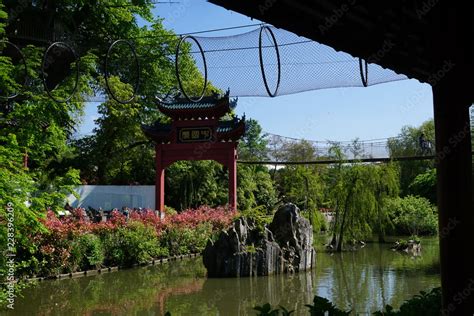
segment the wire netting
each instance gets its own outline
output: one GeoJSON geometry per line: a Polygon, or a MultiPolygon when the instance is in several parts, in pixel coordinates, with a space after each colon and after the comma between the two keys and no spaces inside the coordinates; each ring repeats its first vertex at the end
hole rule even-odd
{"type": "MultiPolygon", "coordinates": [[[[278,75],[278,62],[275,43],[267,30],[262,30],[262,67],[260,63],[259,52],[260,28],[249,32],[233,36],[217,37],[206,37],[196,36],[205,53],[208,71],[208,80],[212,85],[221,89],[230,89],[231,96],[268,96],[262,74],[262,68],[267,80],[270,91],[275,91],[277,87],[278,75]]],[[[364,87],[360,72],[359,59],[343,52],[339,52],[330,47],[296,35],[290,32],[272,27],[266,27],[273,32],[278,46],[280,61],[280,84],[276,95],[284,95],[319,89],[346,87],[364,87]]],[[[398,74],[393,71],[374,64],[368,63],[368,86],[392,81],[408,79],[405,75],[398,74]]],[[[191,55],[200,54],[197,45],[192,44],[191,55]]]]}
{"type": "Polygon", "coordinates": [[[404,141],[401,136],[380,139],[362,140],[357,139],[352,141],[308,140],[288,137],[270,133],[266,133],[268,157],[264,157],[271,161],[292,161],[291,157],[282,156],[281,153],[297,151],[302,154],[308,151],[313,151],[315,155],[311,154],[309,156],[315,156],[322,159],[364,159],[368,158],[375,159],[379,159],[409,157],[420,156],[420,157],[434,155],[435,150],[433,141],[427,140],[425,146],[420,146],[416,140],[401,152],[391,152],[389,142],[396,143],[404,141]],[[336,147],[341,150],[342,157],[337,157],[334,150],[336,147]],[[295,147],[296,144],[303,144],[304,142],[306,146],[295,147]]]}
{"type": "MultiPolygon", "coordinates": [[[[186,40],[187,50],[194,61],[195,66],[204,78],[206,65],[208,84],[223,91],[230,90],[231,96],[272,96],[292,94],[312,90],[345,87],[364,87],[360,68],[367,78],[368,86],[393,81],[407,79],[405,75],[399,74],[375,64],[369,64],[365,73],[365,64],[361,67],[359,59],[345,53],[287,31],[263,24],[261,27],[248,32],[230,36],[195,36],[186,40]],[[204,52],[205,60],[201,57],[204,52]]],[[[121,42],[111,49],[109,61],[109,74],[127,78],[123,81],[134,87],[137,81],[149,79],[150,68],[140,67],[140,73],[136,73],[135,58],[125,43],[121,42]]],[[[156,55],[160,53],[161,48],[143,46],[148,44],[138,39],[127,39],[138,53],[137,57],[139,62],[156,55]]],[[[193,74],[188,81],[183,80],[183,88],[191,99],[198,99],[199,93],[204,85],[204,80],[197,80],[193,74]]],[[[91,96],[84,96],[86,101],[100,102],[110,98],[110,92],[105,89],[92,89],[98,94],[91,96]]],[[[174,51],[179,42],[178,37],[169,41],[172,45],[161,57],[167,59],[169,63],[174,64],[176,60],[174,51]]],[[[68,67],[62,72],[71,73],[70,61],[62,60],[61,56],[54,56],[54,67],[68,67]]],[[[150,92],[142,91],[142,84],[135,93],[139,95],[150,92]]],[[[2,49],[0,54],[6,54],[6,50],[2,49]]],[[[121,91],[112,92],[113,96],[121,91]]],[[[189,75],[182,72],[182,77],[189,75]]],[[[159,81],[164,78],[155,78],[159,81]]],[[[177,71],[173,71],[175,77],[177,71]]]]}

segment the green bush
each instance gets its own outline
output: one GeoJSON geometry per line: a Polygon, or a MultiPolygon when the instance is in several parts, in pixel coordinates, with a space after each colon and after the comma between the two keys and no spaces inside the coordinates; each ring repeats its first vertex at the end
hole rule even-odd
{"type": "Polygon", "coordinates": [[[197,253],[203,251],[209,238],[212,234],[212,227],[211,223],[203,223],[191,228],[183,228],[171,227],[165,230],[160,237],[160,243],[163,248],[169,249],[169,255],[175,256],[178,255],[182,255],[192,253],[197,253]]]}
{"type": "Polygon", "coordinates": [[[172,216],[178,214],[177,210],[170,206],[166,206],[165,204],[165,210],[166,216],[172,216]]]}
{"type": "Polygon", "coordinates": [[[203,251],[206,246],[207,242],[208,242],[209,236],[212,236],[212,224],[210,223],[201,223],[203,224],[199,224],[196,228],[192,230],[193,234],[193,238],[188,245],[188,253],[199,253],[203,251]]]}
{"type": "Polygon", "coordinates": [[[420,294],[416,295],[411,299],[402,304],[399,311],[395,311],[394,308],[389,305],[386,306],[384,311],[379,311],[374,313],[374,315],[379,316],[396,316],[394,315],[413,316],[423,315],[430,316],[437,316],[441,314],[442,306],[441,292],[441,288],[435,288],[428,292],[421,291],[420,294]]]}
{"type": "Polygon", "coordinates": [[[165,248],[169,249],[169,253],[171,256],[180,255],[188,253],[188,243],[192,241],[193,235],[193,231],[189,228],[184,228],[180,229],[173,227],[163,232],[160,238],[161,245],[165,248]]]}
{"type": "Polygon", "coordinates": [[[100,237],[105,250],[105,258],[104,262],[106,266],[114,266],[119,264],[124,261],[124,256],[123,247],[121,246],[120,237],[116,230],[108,230],[101,232],[100,237]]]}
{"type": "Polygon", "coordinates": [[[71,262],[75,263],[78,268],[73,270],[79,270],[84,271],[93,268],[100,268],[104,261],[105,257],[103,244],[98,236],[93,234],[87,233],[89,234],[80,235],[74,238],[72,242],[72,247],[71,251],[72,257],[71,262]]]}
{"type": "Polygon", "coordinates": [[[433,169],[429,169],[423,173],[417,175],[411,183],[408,188],[408,190],[412,195],[424,197],[428,199],[431,203],[435,204],[437,199],[436,190],[437,179],[436,178],[436,168],[431,168],[433,169]]]}
{"type": "Polygon", "coordinates": [[[426,198],[412,196],[408,196],[403,198],[394,198],[388,200],[385,206],[391,220],[394,226],[394,234],[409,235],[415,235],[419,236],[424,235],[433,235],[437,233],[438,227],[438,221],[436,209],[426,198]]]}
{"type": "Polygon", "coordinates": [[[144,225],[143,223],[131,221],[127,226],[120,227],[116,230],[107,231],[106,233],[102,234],[101,238],[105,252],[105,261],[106,265],[110,265],[129,266],[135,263],[145,263],[149,261],[153,258],[166,256],[168,255],[168,251],[160,246],[159,240],[155,230],[153,227],[144,225]]]}
{"type": "Polygon", "coordinates": [[[272,222],[273,217],[273,213],[270,209],[270,211],[265,207],[263,206],[259,206],[254,208],[243,211],[240,213],[240,217],[246,218],[248,221],[256,225],[257,228],[262,232],[264,231],[264,227],[272,222]]]}
{"type": "Polygon", "coordinates": [[[265,303],[267,304],[260,306],[253,307],[255,308],[253,309],[257,311],[257,316],[288,316],[294,313],[294,311],[293,310],[289,311],[280,305],[278,308],[273,309],[269,303],[265,303]]]}
{"type": "MultiPolygon", "coordinates": [[[[336,316],[345,316],[350,315],[351,312],[342,311],[335,306],[328,300],[325,298],[314,295],[313,304],[308,304],[304,305],[308,308],[309,315],[314,316],[323,316],[327,315],[336,316]]],[[[273,309],[270,304],[266,303],[265,305],[253,307],[257,312],[257,316],[284,316],[291,315],[295,311],[289,311],[281,306],[273,309]]]]}
{"type": "MultiPolygon", "coordinates": [[[[402,304],[399,311],[395,311],[393,307],[387,305],[383,311],[374,312],[373,315],[380,316],[417,316],[421,315],[428,316],[436,316],[440,315],[442,307],[441,304],[441,288],[435,288],[428,292],[421,291],[420,294],[416,295],[402,304]]],[[[309,315],[316,316],[330,315],[335,316],[351,315],[351,311],[344,311],[339,309],[324,297],[314,296],[313,303],[305,305],[308,309],[309,315]]],[[[283,316],[290,315],[295,311],[289,311],[280,306],[274,309],[268,303],[261,306],[257,306],[254,308],[257,312],[257,316],[283,316]]]]}

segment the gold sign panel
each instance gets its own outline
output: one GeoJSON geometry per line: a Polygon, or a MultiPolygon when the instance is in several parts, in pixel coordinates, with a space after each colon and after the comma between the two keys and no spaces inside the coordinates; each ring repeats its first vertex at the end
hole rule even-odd
{"type": "Polygon", "coordinates": [[[179,129],[178,138],[179,142],[183,143],[194,142],[201,142],[210,141],[212,138],[212,129],[209,127],[196,127],[192,128],[183,128],[179,129]]]}

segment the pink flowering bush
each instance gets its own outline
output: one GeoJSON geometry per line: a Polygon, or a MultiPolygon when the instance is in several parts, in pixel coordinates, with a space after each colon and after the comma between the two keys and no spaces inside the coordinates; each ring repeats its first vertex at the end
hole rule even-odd
{"type": "Polygon", "coordinates": [[[96,223],[89,220],[85,215],[84,209],[74,209],[69,216],[58,218],[53,211],[48,211],[45,219],[41,219],[45,229],[28,236],[37,249],[31,255],[31,261],[36,263],[32,271],[26,271],[29,275],[34,274],[46,276],[116,265],[125,266],[137,263],[145,263],[155,258],[201,252],[208,241],[230,225],[237,213],[224,207],[211,208],[207,206],[203,206],[196,209],[192,209],[168,216],[162,219],[152,210],[131,211],[128,217],[117,211],[112,211],[109,219],[105,222],[96,223]]]}

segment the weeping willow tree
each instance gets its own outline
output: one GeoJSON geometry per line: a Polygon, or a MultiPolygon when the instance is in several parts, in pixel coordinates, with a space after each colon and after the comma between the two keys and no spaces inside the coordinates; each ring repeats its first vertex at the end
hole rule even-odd
{"type": "Polygon", "coordinates": [[[337,233],[337,251],[341,251],[345,235],[351,240],[356,240],[368,237],[372,232],[370,224],[371,215],[375,214],[376,204],[376,200],[370,185],[370,173],[367,166],[357,165],[344,167],[342,170],[341,181],[338,185],[334,193],[334,197],[337,202],[338,208],[335,212],[340,212],[339,221],[335,226],[337,233]]]}
{"type": "MultiPolygon", "coordinates": [[[[379,240],[383,240],[387,226],[391,224],[384,206],[386,199],[397,195],[399,188],[397,169],[392,165],[376,165],[348,164],[342,161],[331,169],[331,178],[329,192],[329,196],[332,205],[335,211],[335,219],[333,227],[333,235],[331,244],[336,247],[337,251],[342,251],[345,240],[352,241],[364,239],[370,237],[374,232],[378,234],[379,240]]],[[[337,145],[332,148],[332,153],[337,156],[342,156],[341,151],[337,145]]]]}
{"type": "Polygon", "coordinates": [[[385,242],[385,236],[387,228],[391,227],[392,225],[387,208],[385,206],[388,199],[394,197],[398,196],[400,186],[398,168],[392,163],[388,164],[373,166],[375,175],[371,178],[374,180],[371,184],[373,186],[376,202],[375,217],[373,218],[372,225],[375,234],[377,233],[379,242],[385,242]]]}

